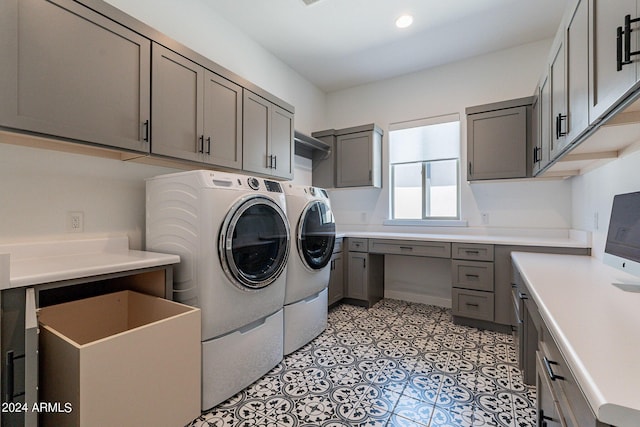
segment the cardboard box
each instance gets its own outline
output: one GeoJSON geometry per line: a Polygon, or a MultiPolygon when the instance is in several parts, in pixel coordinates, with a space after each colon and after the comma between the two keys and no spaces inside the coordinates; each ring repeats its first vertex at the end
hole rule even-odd
{"type": "Polygon", "coordinates": [[[37,314],[40,326],[39,343],[39,403],[44,404],[39,417],[45,426],[141,426],[146,425],[174,427],[187,424],[200,415],[201,381],[201,325],[199,309],[131,291],[124,291],[42,308],[37,314]]]}

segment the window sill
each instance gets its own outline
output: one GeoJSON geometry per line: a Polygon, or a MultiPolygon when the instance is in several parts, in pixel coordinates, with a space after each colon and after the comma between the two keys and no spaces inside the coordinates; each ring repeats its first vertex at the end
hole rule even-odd
{"type": "Polygon", "coordinates": [[[388,219],[383,221],[383,225],[394,226],[414,226],[437,227],[467,227],[469,223],[465,220],[419,220],[397,219],[388,219]]]}

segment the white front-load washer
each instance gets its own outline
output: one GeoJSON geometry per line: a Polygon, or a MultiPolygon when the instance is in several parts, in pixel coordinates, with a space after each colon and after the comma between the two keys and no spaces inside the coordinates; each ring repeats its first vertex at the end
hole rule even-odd
{"type": "Polygon", "coordinates": [[[335,242],[336,228],[328,194],[324,189],[308,186],[302,186],[286,183],[284,189],[288,216],[292,232],[290,260],[287,269],[287,278],[284,313],[284,355],[289,354],[306,344],[322,332],[327,326],[327,290],[330,274],[330,262],[335,242]]]}
{"type": "Polygon", "coordinates": [[[146,181],[146,250],[178,254],[181,260],[174,273],[173,300],[201,308],[202,322],[202,409],[206,410],[232,396],[265,374],[283,359],[283,308],[285,292],[287,263],[290,249],[290,230],[286,214],[286,201],[281,184],[275,181],[237,174],[209,171],[192,171],[158,176],[146,181]]]}

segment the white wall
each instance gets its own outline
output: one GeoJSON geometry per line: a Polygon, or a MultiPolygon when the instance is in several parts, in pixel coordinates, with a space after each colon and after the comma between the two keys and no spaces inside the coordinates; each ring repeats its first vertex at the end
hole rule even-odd
{"type": "MultiPolygon", "coordinates": [[[[144,178],[173,171],[169,169],[115,160],[12,145],[19,137],[0,133],[0,241],[40,240],[46,238],[71,238],[118,233],[127,233],[132,248],[142,248],[144,241],[144,178]],[[84,211],[85,230],[84,234],[72,234],[65,231],[65,216],[68,211],[84,211]]],[[[126,12],[295,106],[296,129],[308,132],[322,128],[325,122],[325,95],[318,89],[234,27],[222,19],[201,0],[184,0],[179,2],[166,0],[111,0],[112,4],[126,12]]],[[[310,182],[310,162],[296,156],[296,182],[310,182]]]]}
{"type": "Polygon", "coordinates": [[[598,168],[581,176],[575,177],[571,179],[573,204],[572,221],[574,228],[592,231],[592,255],[602,260],[612,206],[613,196],[617,194],[640,191],[640,152],[636,151],[598,168]]]}
{"type": "Polygon", "coordinates": [[[490,54],[400,77],[327,94],[328,127],[337,129],[374,122],[385,130],[383,143],[383,189],[340,189],[331,191],[338,223],[344,230],[365,224],[368,228],[391,230],[381,224],[388,216],[388,200],[389,196],[387,130],[390,123],[455,113],[460,113],[462,138],[461,163],[462,172],[461,195],[461,214],[471,227],[482,227],[481,212],[489,213],[488,229],[523,228],[567,229],[571,227],[571,184],[567,181],[544,181],[475,183],[470,185],[465,181],[464,166],[466,162],[466,130],[465,107],[532,95],[547,58],[551,41],[548,40],[490,54]]]}

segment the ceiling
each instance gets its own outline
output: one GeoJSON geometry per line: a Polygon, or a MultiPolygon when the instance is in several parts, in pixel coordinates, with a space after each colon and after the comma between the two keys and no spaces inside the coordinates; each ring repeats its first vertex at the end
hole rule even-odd
{"type": "Polygon", "coordinates": [[[568,0],[320,0],[307,6],[304,0],[205,0],[210,7],[323,91],[329,92],[417,71],[470,57],[554,37],[568,0]],[[395,27],[394,20],[404,12],[414,15],[414,25],[402,30],[395,27]]]}

